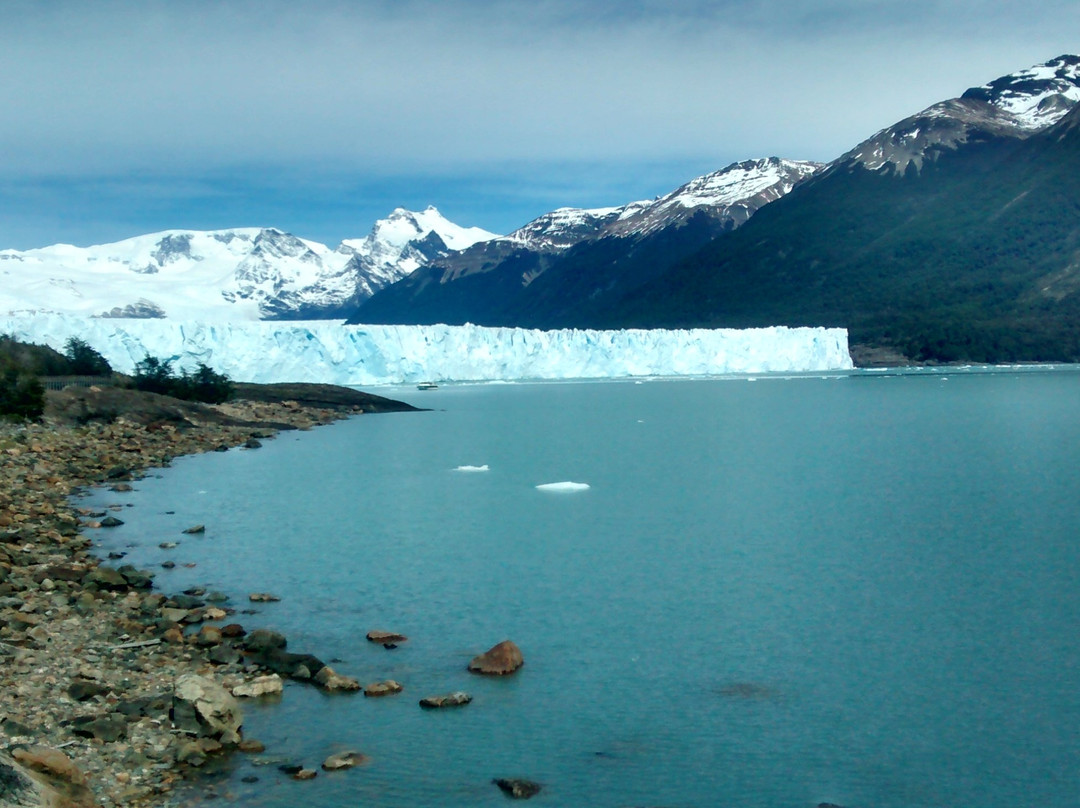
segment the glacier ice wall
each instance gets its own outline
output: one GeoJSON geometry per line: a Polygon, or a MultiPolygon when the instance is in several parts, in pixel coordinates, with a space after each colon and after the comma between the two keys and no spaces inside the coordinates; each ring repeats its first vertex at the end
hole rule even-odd
{"type": "Polygon", "coordinates": [[[600,378],[836,370],[852,368],[845,329],[771,327],[755,329],[621,330],[539,330],[461,326],[343,325],[336,321],[277,322],[255,321],[225,323],[175,321],[164,319],[95,319],[55,314],[0,318],[0,333],[61,349],[70,336],[81,338],[104,355],[116,371],[129,373],[146,354],[173,360],[176,369],[192,369],[199,361],[239,382],[318,382],[362,386],[423,381],[600,378]]]}

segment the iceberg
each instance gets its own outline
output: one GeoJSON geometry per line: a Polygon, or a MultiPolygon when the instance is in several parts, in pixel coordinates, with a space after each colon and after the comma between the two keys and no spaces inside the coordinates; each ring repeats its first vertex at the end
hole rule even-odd
{"type": "Polygon", "coordinates": [[[714,375],[749,373],[851,370],[846,328],[773,327],[752,329],[600,330],[569,329],[548,331],[471,326],[344,325],[338,321],[283,321],[200,322],[165,319],[84,318],[63,313],[0,317],[0,333],[62,350],[69,337],[80,337],[103,355],[117,372],[130,373],[147,354],[172,361],[175,369],[194,369],[200,362],[241,382],[313,382],[357,386],[405,384],[428,380],[449,381],[542,380],[714,375]]]}
{"type": "Polygon", "coordinates": [[[587,490],[590,488],[589,484],[570,481],[559,482],[540,484],[535,486],[536,489],[541,491],[567,493],[587,490]]]}

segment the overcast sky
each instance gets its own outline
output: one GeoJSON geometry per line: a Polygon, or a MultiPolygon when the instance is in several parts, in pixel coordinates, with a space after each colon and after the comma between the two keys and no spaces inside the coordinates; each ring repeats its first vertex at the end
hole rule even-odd
{"type": "Polygon", "coordinates": [[[737,161],[766,155],[829,161],[874,132],[922,108],[1007,73],[1080,49],[1080,4],[1072,0],[756,0],[358,0],[354,2],[143,0],[136,2],[3,0],[0,11],[0,248],[99,243],[163,229],[272,225],[328,244],[363,235],[392,208],[434,205],[455,222],[506,233],[554,207],[614,205],[667,192],[693,177],[737,161]]]}

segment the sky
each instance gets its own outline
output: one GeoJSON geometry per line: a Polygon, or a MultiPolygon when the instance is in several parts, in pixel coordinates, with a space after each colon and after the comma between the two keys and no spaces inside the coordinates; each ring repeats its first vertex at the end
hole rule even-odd
{"type": "Polygon", "coordinates": [[[997,77],[1080,49],[1080,4],[1072,0],[622,0],[137,0],[3,0],[0,17],[0,248],[24,249],[62,242],[84,246],[162,230],[271,226],[330,245],[367,234],[375,220],[397,208],[422,209],[432,204],[457,224],[505,233],[556,207],[603,207],[664,194],[692,178],[741,160],[769,156],[829,161],[893,122],[997,77]]]}

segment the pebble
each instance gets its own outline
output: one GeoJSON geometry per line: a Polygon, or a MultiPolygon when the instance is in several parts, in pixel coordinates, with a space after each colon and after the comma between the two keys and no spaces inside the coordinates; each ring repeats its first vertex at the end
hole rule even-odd
{"type": "MultiPolygon", "coordinates": [[[[96,565],[101,554],[86,531],[96,527],[127,530],[122,520],[104,511],[76,510],[71,500],[82,488],[103,483],[119,467],[136,479],[142,469],[168,465],[173,457],[244,443],[251,435],[251,427],[145,425],[122,419],[68,426],[57,423],[18,425],[0,424],[0,731],[8,742],[54,750],[61,746],[73,770],[83,775],[96,803],[102,806],[160,805],[177,780],[176,762],[184,756],[191,765],[217,751],[216,743],[201,743],[175,735],[169,716],[174,683],[181,674],[199,672],[243,682],[262,672],[239,661],[215,667],[208,664],[207,653],[225,646],[190,644],[176,624],[188,620],[191,609],[163,609],[164,597],[149,590],[150,574],[130,568],[129,574],[96,565]],[[76,692],[83,702],[67,694],[78,681],[76,692]]],[[[241,420],[301,424],[328,423],[343,415],[329,411],[235,402],[220,408],[241,420]]],[[[198,615],[221,619],[226,610],[211,607],[198,615]]],[[[131,491],[130,483],[116,481],[111,490],[131,491]]],[[[125,554],[114,550],[116,561],[125,554]]]]}

